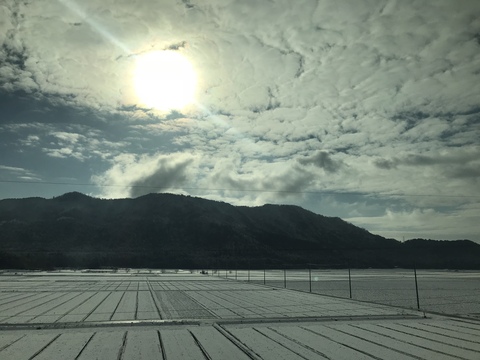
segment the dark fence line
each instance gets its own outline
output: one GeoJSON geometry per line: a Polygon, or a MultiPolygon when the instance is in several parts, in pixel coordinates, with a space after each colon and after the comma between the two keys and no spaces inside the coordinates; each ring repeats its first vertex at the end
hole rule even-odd
{"type": "MultiPolygon", "coordinates": [[[[322,284],[325,282],[336,283],[348,281],[348,287],[344,290],[348,290],[348,297],[353,300],[355,288],[351,285],[356,283],[355,274],[356,269],[349,268],[341,270],[336,269],[332,270],[328,270],[324,268],[316,269],[318,268],[288,269],[218,269],[202,270],[202,273],[231,280],[243,281],[278,287],[282,287],[288,289],[298,290],[317,294],[339,292],[344,289],[337,288],[329,289],[322,291],[322,289],[314,288],[314,284],[322,284]],[[337,276],[344,272],[345,278],[328,278],[333,275],[329,272],[336,272],[333,276],[337,276]],[[311,276],[316,274],[319,276],[311,276]],[[322,278],[326,277],[329,279],[322,278]]],[[[401,269],[410,272],[412,289],[414,289],[417,310],[421,310],[420,299],[417,275],[417,271],[415,267],[412,269],[401,269]]],[[[398,300],[407,300],[400,297],[398,300]]]]}

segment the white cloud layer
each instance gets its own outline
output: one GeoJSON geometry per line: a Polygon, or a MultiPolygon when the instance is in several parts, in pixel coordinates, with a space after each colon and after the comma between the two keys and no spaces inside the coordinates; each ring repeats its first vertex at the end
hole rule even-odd
{"type": "MultiPolygon", "coordinates": [[[[377,233],[397,237],[469,238],[480,241],[478,212],[480,168],[480,2],[475,0],[403,0],[193,1],[189,2],[92,0],[24,1],[7,0],[0,4],[0,95],[40,102],[37,109],[27,114],[12,105],[0,123],[0,128],[5,134],[5,158],[3,168],[35,168],[25,159],[30,152],[45,157],[45,165],[58,170],[66,162],[80,165],[99,188],[98,194],[110,197],[139,196],[151,191],[176,191],[244,205],[291,202],[328,215],[338,215],[377,233]],[[141,108],[132,89],[135,57],[149,51],[167,49],[179,52],[190,60],[198,75],[197,103],[182,111],[167,114],[141,108]],[[70,110],[50,114],[57,108],[70,110]]],[[[18,179],[19,172],[7,172],[18,179]]]]}
{"type": "Polygon", "coordinates": [[[125,154],[119,155],[112,160],[113,164],[111,168],[102,175],[93,176],[93,181],[104,188],[102,196],[110,198],[114,197],[136,197],[154,192],[160,192],[169,190],[174,192],[180,190],[179,187],[187,183],[191,178],[194,172],[191,167],[196,158],[188,154],[175,153],[166,155],[162,154],[156,154],[152,156],[139,156],[132,154],[125,154]]]}

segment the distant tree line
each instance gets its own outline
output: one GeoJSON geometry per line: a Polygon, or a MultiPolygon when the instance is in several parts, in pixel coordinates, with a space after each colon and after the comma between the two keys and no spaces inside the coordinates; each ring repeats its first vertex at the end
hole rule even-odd
{"type": "Polygon", "coordinates": [[[202,268],[253,269],[312,268],[408,268],[455,269],[480,269],[480,245],[470,242],[447,242],[420,240],[402,243],[394,248],[340,249],[264,249],[234,251],[230,249],[173,249],[155,252],[111,251],[77,252],[48,251],[24,252],[0,252],[0,269],[42,269],[46,270],[58,268],[105,268],[118,267],[141,268],[174,268],[197,269],[202,268]]]}

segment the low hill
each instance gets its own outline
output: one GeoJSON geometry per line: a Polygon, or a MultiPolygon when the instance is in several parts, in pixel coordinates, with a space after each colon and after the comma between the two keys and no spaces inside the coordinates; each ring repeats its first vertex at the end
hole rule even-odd
{"type": "Polygon", "coordinates": [[[448,262],[450,250],[438,250],[442,247],[429,242],[428,253],[434,254],[427,263],[418,248],[424,248],[424,243],[407,242],[403,243],[372,234],[340,219],[319,215],[296,206],[286,205],[266,205],[258,207],[238,207],[225,203],[187,196],[168,194],[150,194],[134,199],[97,199],[78,193],[68,193],[52,199],[34,198],[0,200],[0,267],[44,268],[53,267],[100,267],[105,266],[175,268],[259,268],[304,267],[311,266],[336,267],[340,266],[375,267],[412,266],[414,260],[419,266],[476,268],[479,260],[469,259],[474,254],[480,255],[480,246],[471,242],[458,244],[454,259],[448,262]]]}

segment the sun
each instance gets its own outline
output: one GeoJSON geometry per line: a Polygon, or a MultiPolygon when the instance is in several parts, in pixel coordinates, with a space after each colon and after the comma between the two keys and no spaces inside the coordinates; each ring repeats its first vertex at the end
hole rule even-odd
{"type": "Polygon", "coordinates": [[[134,74],[134,86],[139,102],[146,107],[153,108],[164,111],[173,110],[179,110],[194,102],[197,79],[195,71],[188,59],[179,53],[174,51],[154,51],[138,56],[136,63],[134,74]]]}

